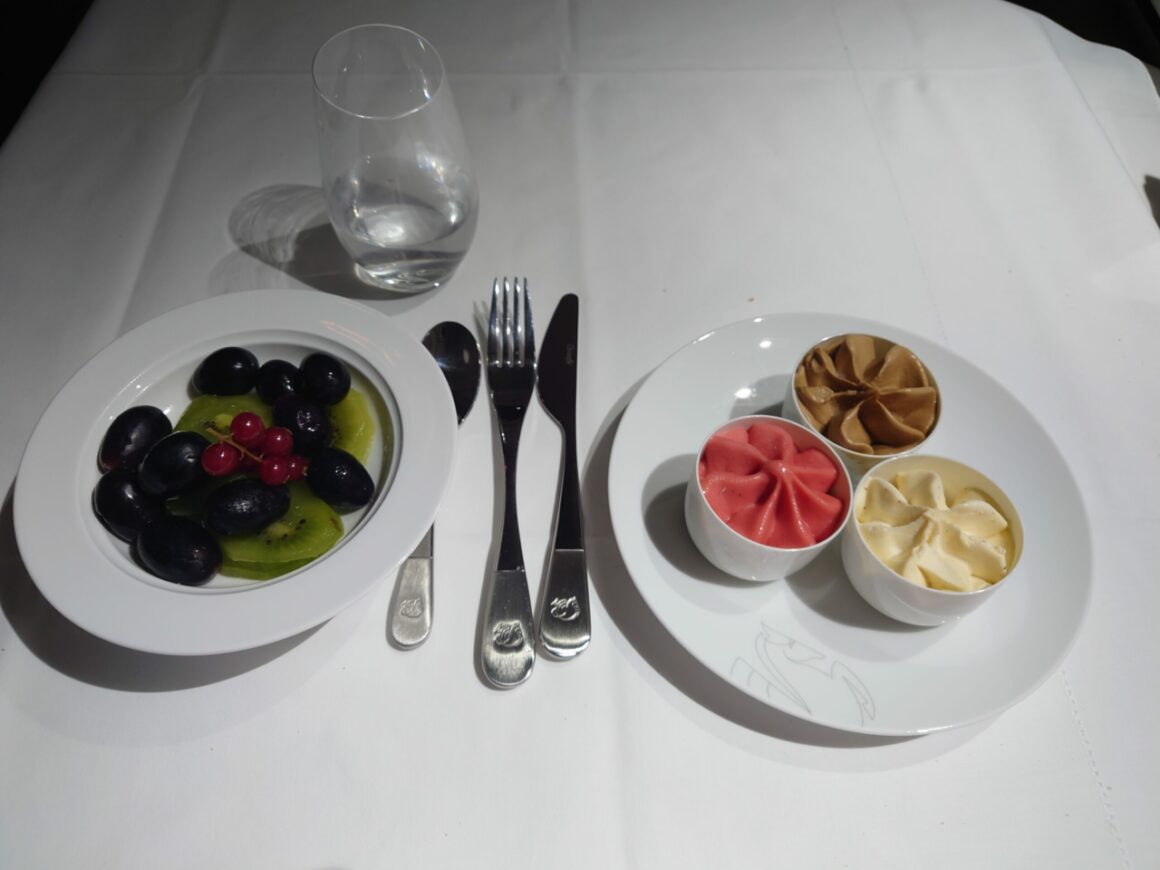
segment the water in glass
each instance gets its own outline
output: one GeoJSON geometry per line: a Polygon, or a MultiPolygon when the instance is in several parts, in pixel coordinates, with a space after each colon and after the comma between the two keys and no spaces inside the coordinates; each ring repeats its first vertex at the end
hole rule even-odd
{"type": "Polygon", "coordinates": [[[405,290],[421,285],[438,287],[454,272],[468,249],[474,233],[477,213],[474,188],[468,176],[443,167],[414,171],[400,179],[397,167],[373,158],[359,163],[349,174],[334,181],[330,199],[337,214],[332,215],[334,226],[364,279],[381,286],[405,290]],[[391,168],[393,177],[381,180],[391,168]]]}

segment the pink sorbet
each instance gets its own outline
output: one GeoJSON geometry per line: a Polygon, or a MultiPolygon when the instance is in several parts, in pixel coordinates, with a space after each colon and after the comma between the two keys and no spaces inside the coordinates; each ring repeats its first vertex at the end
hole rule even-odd
{"type": "Polygon", "coordinates": [[[699,461],[699,482],[710,507],[732,529],[749,539],[768,546],[786,549],[807,547],[826,539],[838,528],[845,506],[842,500],[828,494],[838,475],[838,470],[832,459],[816,447],[798,451],[788,431],[772,423],[756,422],[722,430],[708,441],[699,461]]]}

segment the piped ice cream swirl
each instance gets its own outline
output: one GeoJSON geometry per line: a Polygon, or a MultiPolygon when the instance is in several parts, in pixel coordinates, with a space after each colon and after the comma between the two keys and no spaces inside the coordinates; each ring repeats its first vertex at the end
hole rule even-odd
{"type": "Polygon", "coordinates": [[[840,472],[832,459],[816,448],[798,449],[786,430],[765,421],[725,428],[709,439],[699,460],[698,478],[708,504],[717,516],[736,532],[760,544],[785,549],[809,547],[832,536],[844,518],[847,502],[829,493],[840,472]]]}
{"type": "Polygon", "coordinates": [[[807,422],[833,442],[852,451],[865,454],[893,454],[913,448],[927,437],[937,420],[939,399],[938,390],[925,367],[915,354],[907,348],[873,336],[853,334],[824,341],[810,350],[794,374],[794,384],[800,407],[807,422]]]}
{"type": "Polygon", "coordinates": [[[867,480],[855,504],[855,517],[862,535],[872,552],[896,573],[919,586],[965,592],[983,588],[1002,579],[1009,570],[1013,547],[1008,521],[979,490],[967,487],[948,500],[942,480],[936,472],[925,470],[911,470],[900,473],[891,481],[876,477],[867,480]]]}

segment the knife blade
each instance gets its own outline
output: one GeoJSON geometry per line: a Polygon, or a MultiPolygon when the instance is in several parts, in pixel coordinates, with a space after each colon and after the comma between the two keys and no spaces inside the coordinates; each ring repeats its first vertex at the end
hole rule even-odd
{"type": "Polygon", "coordinates": [[[591,634],[588,585],[576,443],[578,296],[567,293],[559,303],[547,328],[537,363],[537,389],[542,406],[563,430],[563,455],[554,543],[548,561],[545,583],[537,624],[541,645],[552,656],[563,659],[573,658],[589,646],[591,634]]]}

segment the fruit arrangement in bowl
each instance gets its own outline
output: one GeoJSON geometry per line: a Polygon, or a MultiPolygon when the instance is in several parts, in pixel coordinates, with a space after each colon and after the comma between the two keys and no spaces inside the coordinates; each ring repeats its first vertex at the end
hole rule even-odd
{"type": "MultiPolygon", "coordinates": [[[[455,410],[445,380],[429,351],[387,316],[360,303],[310,291],[250,290],[222,294],[168,311],[118,337],[77,370],[48,404],[25,448],[13,495],[13,525],[22,562],[44,598],[66,618],[93,635],[125,647],[166,655],[211,655],[258,647],[317,626],[368,592],[415,547],[430,526],[449,479],[456,438],[455,410]],[[94,511],[95,490],[109,474],[131,479],[139,492],[141,467],[149,451],[173,434],[196,436],[202,453],[184,465],[200,483],[182,495],[145,495],[162,506],[161,521],[188,519],[222,550],[221,567],[198,585],[164,579],[148,569],[136,543],[147,522],[118,536],[94,511]],[[230,550],[254,533],[219,534],[208,530],[207,497],[238,479],[290,493],[291,507],[259,531],[270,530],[258,556],[230,556],[230,550]],[[374,488],[365,506],[352,509],[323,489],[328,448],[338,448],[359,460],[374,488]],[[313,537],[294,510],[303,493],[340,518],[342,530],[317,556],[298,548],[313,537]],[[347,397],[333,403],[307,380],[323,379],[306,360],[323,353],[343,363],[324,379],[340,382],[343,367],[351,379],[347,397]],[[201,461],[207,447],[221,441],[240,456],[235,470],[212,476],[201,461]],[[120,447],[131,455],[121,472],[99,458],[119,440],[109,429],[129,408],[150,407],[126,416],[120,447]],[[286,403],[267,389],[293,393],[304,401],[322,404],[324,414],[279,417],[286,403]],[[206,386],[204,375],[253,377],[254,366],[245,352],[215,355],[224,348],[238,348],[255,357],[259,374],[250,386],[206,386]],[[266,461],[285,448],[283,434],[266,435],[277,427],[292,430],[284,483],[263,482],[261,464],[279,480],[279,463],[266,461]],[[294,443],[295,426],[303,436],[320,415],[330,428],[329,442],[315,448],[294,443]],[[241,443],[255,437],[253,421],[234,420],[245,411],[257,414],[265,429],[256,449],[241,443]],[[307,461],[299,479],[289,459],[297,454],[307,461]],[[258,578],[244,576],[246,564],[261,572],[258,578]],[[365,415],[354,408],[359,396],[366,401],[365,415]]],[[[274,509],[233,503],[226,512],[274,509]]]]}
{"type": "MultiPolygon", "coordinates": [[[[352,386],[351,372],[343,362],[327,352],[312,351],[298,365],[280,357],[261,362],[251,349],[229,345],[213,351],[198,364],[189,384],[193,397],[173,423],[162,408],[137,404],[116,415],[103,436],[97,459],[101,475],[93,491],[93,512],[109,532],[131,545],[134,560],[156,577],[179,585],[200,586],[220,575],[266,581],[302,568],[332,548],[344,535],[343,515],[365,508],[375,496],[376,484],[366,466],[377,433],[376,416],[364,391],[352,386]]],[[[390,456],[391,426],[387,415],[381,438],[390,456]]]]}

